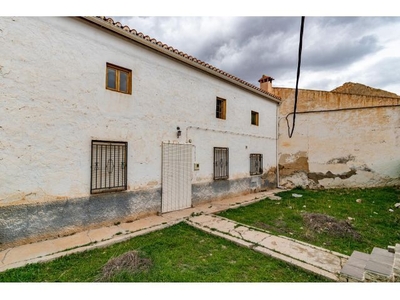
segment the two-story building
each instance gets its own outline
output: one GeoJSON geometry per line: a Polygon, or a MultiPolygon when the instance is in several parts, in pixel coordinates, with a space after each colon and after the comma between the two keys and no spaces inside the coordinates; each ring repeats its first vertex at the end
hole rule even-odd
{"type": "Polygon", "coordinates": [[[71,233],[87,228],[130,220],[153,213],[162,213],[194,206],[198,203],[276,186],[277,148],[277,114],[280,98],[266,91],[108,18],[99,17],[1,17],[0,22],[0,94],[0,247],[17,243],[71,233]]]}

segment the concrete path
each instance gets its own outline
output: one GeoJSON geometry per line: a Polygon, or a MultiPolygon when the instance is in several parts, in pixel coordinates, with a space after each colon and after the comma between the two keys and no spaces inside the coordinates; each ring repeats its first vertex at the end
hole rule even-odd
{"type": "Polygon", "coordinates": [[[29,244],[6,249],[0,251],[0,272],[29,264],[47,261],[70,254],[107,246],[130,239],[136,236],[141,235],[170,226],[182,221],[213,234],[226,238],[238,244],[293,264],[336,281],[338,280],[338,273],[348,257],[343,255],[287,238],[278,236],[213,215],[214,214],[228,209],[251,204],[267,197],[274,198],[274,194],[281,190],[270,191],[229,198],[199,205],[195,207],[140,219],[132,222],[84,231],[68,236],[29,244]]]}
{"type": "Polygon", "coordinates": [[[339,281],[339,275],[342,267],[348,259],[347,256],[308,244],[285,237],[273,235],[267,232],[214,215],[201,215],[189,218],[185,221],[191,225],[214,235],[222,237],[242,246],[249,248],[261,253],[284,261],[297,266],[314,273],[335,281],[339,281]]]}

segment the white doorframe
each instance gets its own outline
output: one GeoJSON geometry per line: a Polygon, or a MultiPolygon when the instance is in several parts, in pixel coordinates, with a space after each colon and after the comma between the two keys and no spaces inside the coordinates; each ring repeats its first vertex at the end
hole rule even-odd
{"type": "Polygon", "coordinates": [[[191,207],[192,203],[191,201],[192,187],[191,181],[192,177],[193,155],[193,144],[164,143],[163,141],[162,146],[162,213],[178,210],[191,207]]]}

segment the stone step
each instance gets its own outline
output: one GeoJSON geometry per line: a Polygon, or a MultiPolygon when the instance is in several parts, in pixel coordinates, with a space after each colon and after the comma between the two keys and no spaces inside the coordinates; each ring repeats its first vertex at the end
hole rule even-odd
{"type": "Polygon", "coordinates": [[[383,282],[394,281],[394,277],[395,253],[389,252],[388,250],[375,247],[371,253],[372,254],[366,254],[358,251],[354,251],[340,272],[340,277],[342,281],[364,282],[362,281],[371,282],[383,282]]]}
{"type": "Polygon", "coordinates": [[[380,281],[393,281],[393,274],[394,254],[384,249],[379,248],[375,247],[371,253],[369,260],[365,267],[365,281],[373,281],[371,282],[380,281]]]}
{"type": "Polygon", "coordinates": [[[369,258],[369,254],[363,253],[358,251],[354,251],[346,263],[341,270],[341,274],[340,278],[345,279],[344,281],[350,281],[357,282],[364,281],[364,272],[365,267],[368,262],[369,258]]]}

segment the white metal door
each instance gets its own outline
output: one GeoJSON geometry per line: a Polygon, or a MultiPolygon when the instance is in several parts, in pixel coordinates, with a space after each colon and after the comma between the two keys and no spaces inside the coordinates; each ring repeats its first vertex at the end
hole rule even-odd
{"type": "Polygon", "coordinates": [[[166,212],[178,210],[191,207],[191,197],[192,189],[191,185],[192,165],[192,144],[163,143],[162,146],[162,213],[166,212]]]}

